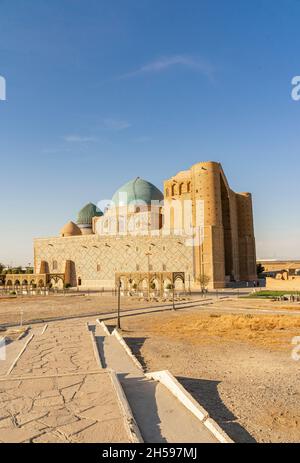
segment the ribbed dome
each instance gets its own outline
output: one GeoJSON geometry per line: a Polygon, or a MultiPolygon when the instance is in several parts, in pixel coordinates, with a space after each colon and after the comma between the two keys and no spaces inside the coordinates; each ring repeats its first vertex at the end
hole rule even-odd
{"type": "Polygon", "coordinates": [[[81,235],[81,231],[79,227],[73,222],[69,222],[61,229],[61,233],[60,231],[62,237],[75,236],[81,235]]]}
{"type": "Polygon", "coordinates": [[[125,184],[120,188],[116,191],[112,199],[115,206],[124,206],[129,204],[133,204],[146,203],[147,205],[151,205],[151,201],[163,201],[164,197],[161,191],[155,186],[149,182],[138,177],[137,178],[125,184]]]}
{"type": "Polygon", "coordinates": [[[93,217],[99,217],[103,215],[102,211],[101,210],[97,208],[97,206],[91,203],[89,203],[81,209],[78,215],[77,224],[80,225],[91,225],[93,217]]]}

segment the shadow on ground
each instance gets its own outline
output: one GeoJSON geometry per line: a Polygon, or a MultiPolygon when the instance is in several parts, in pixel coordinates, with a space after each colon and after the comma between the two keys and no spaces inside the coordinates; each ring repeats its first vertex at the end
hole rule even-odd
{"type": "Polygon", "coordinates": [[[167,441],[162,434],[161,429],[161,422],[156,405],[156,391],[157,385],[155,382],[149,381],[141,377],[131,377],[126,374],[117,374],[121,383],[131,407],[134,416],[137,422],[145,442],[152,443],[166,443],[167,441]]]}
{"type": "Polygon", "coordinates": [[[124,334],[124,338],[127,344],[130,348],[132,352],[138,360],[144,369],[145,371],[147,366],[141,353],[142,348],[147,338],[143,337],[126,337],[125,331],[124,334]]]}
{"type": "MultiPolygon", "coordinates": [[[[218,390],[219,381],[212,381],[193,378],[177,377],[178,380],[195,399],[198,403],[206,409],[211,417],[218,423],[231,438],[234,442],[247,443],[255,443],[256,440],[237,421],[237,417],[228,409],[220,397],[218,390]]],[[[147,338],[143,337],[126,337],[125,339],[131,350],[138,359],[146,372],[147,366],[141,353],[142,352],[142,348],[147,338]]]]}
{"type": "Polygon", "coordinates": [[[176,378],[195,399],[202,406],[207,410],[209,414],[222,428],[234,442],[241,443],[254,443],[257,441],[248,432],[248,431],[237,422],[237,418],[226,406],[219,395],[218,390],[219,381],[201,380],[201,379],[181,377],[176,378]]]}

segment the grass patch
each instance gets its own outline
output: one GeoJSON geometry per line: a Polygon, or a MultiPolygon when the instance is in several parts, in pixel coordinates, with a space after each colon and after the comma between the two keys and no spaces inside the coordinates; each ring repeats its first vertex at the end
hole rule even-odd
{"type": "Polygon", "coordinates": [[[274,298],[283,296],[288,295],[300,295],[300,292],[298,291],[279,291],[264,290],[260,291],[254,292],[245,297],[248,298],[274,298]]]}

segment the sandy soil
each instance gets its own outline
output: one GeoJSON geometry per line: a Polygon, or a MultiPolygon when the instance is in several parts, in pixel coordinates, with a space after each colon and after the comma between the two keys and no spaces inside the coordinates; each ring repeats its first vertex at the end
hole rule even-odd
{"type": "MultiPolygon", "coordinates": [[[[291,359],[292,348],[291,341],[294,336],[300,336],[300,310],[300,304],[283,303],[266,300],[241,299],[231,300],[215,300],[213,304],[202,308],[131,317],[122,319],[122,325],[133,349],[149,370],[169,369],[184,385],[209,411],[212,417],[218,421],[235,441],[246,442],[250,441],[269,442],[298,442],[300,437],[300,363],[291,359]],[[275,315],[283,311],[286,315],[275,315]]],[[[45,320],[55,317],[63,317],[96,314],[108,314],[116,311],[116,298],[108,295],[94,296],[74,295],[76,296],[60,296],[0,299],[0,323],[17,323],[21,318],[21,310],[24,325],[36,319],[45,320]]],[[[122,299],[122,310],[153,306],[162,306],[162,303],[148,303],[122,299]]],[[[19,334],[11,332],[4,334],[13,336],[19,334]]],[[[200,298],[194,296],[193,301],[200,298]]]]}
{"type": "Polygon", "coordinates": [[[227,314],[219,316],[214,313],[191,311],[185,312],[170,312],[148,316],[138,316],[122,321],[124,335],[133,350],[149,371],[169,369],[207,410],[236,442],[298,442],[300,438],[300,364],[291,358],[292,348],[291,341],[294,336],[300,336],[300,316],[253,315],[227,314]]]}
{"type": "MultiPolygon", "coordinates": [[[[117,298],[109,294],[95,295],[90,295],[80,294],[76,295],[29,296],[8,298],[0,295],[0,324],[16,323],[21,322],[21,317],[24,324],[28,324],[36,320],[45,321],[57,317],[92,316],[104,314],[110,314],[117,310],[117,298]]],[[[293,311],[300,311],[300,304],[296,304],[277,302],[273,302],[269,300],[235,299],[218,299],[214,298],[214,304],[211,308],[211,311],[227,311],[231,312],[263,310],[274,311],[280,310],[292,312],[293,311]]],[[[137,309],[149,307],[162,306],[170,304],[170,301],[166,302],[152,302],[140,301],[135,298],[121,297],[121,310],[137,309]]],[[[189,300],[193,303],[207,301],[198,295],[193,295],[189,300]]],[[[212,296],[208,295],[207,299],[212,300],[212,296]]]]}
{"type": "Polygon", "coordinates": [[[23,338],[27,331],[28,330],[24,327],[21,327],[17,328],[9,328],[2,331],[1,329],[0,333],[5,334],[6,342],[10,342],[23,338]]]}
{"type": "MultiPolygon", "coordinates": [[[[64,296],[55,296],[45,296],[21,297],[10,299],[0,298],[0,323],[15,323],[21,321],[21,310],[22,312],[22,319],[24,324],[28,324],[37,319],[44,321],[57,317],[65,317],[97,315],[111,313],[117,310],[117,298],[109,295],[91,296],[80,295],[64,296]]],[[[135,309],[163,305],[163,303],[151,302],[151,303],[128,298],[122,298],[121,310],[135,309]]]]}

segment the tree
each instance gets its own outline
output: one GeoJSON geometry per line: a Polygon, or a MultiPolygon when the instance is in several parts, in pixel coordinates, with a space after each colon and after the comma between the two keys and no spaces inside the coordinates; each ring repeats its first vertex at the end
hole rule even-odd
{"type": "Polygon", "coordinates": [[[208,275],[202,274],[198,279],[198,281],[200,285],[202,292],[206,291],[207,288],[210,281],[210,277],[208,275]]]}
{"type": "Polygon", "coordinates": [[[257,275],[261,275],[265,270],[265,267],[260,263],[258,263],[257,266],[257,275]]]}
{"type": "Polygon", "coordinates": [[[20,274],[24,273],[24,272],[21,266],[11,269],[11,273],[14,274],[20,274]]]}
{"type": "Polygon", "coordinates": [[[1,263],[0,264],[0,274],[2,274],[5,267],[5,265],[1,263]]]}
{"type": "MultiPolygon", "coordinates": [[[[3,274],[23,274],[28,273],[20,266],[16,267],[10,267],[3,270],[2,271],[3,274]]],[[[1,263],[0,265],[0,274],[1,272],[1,263]]]]}

